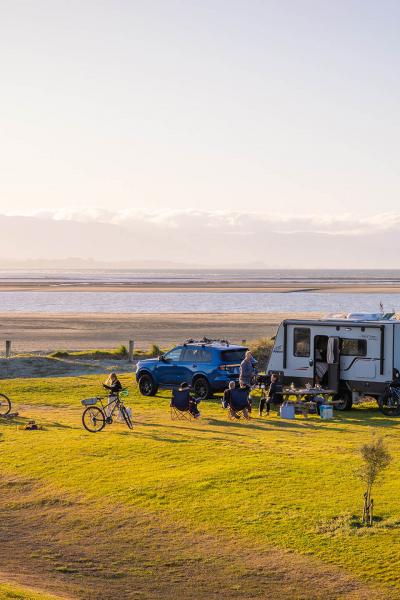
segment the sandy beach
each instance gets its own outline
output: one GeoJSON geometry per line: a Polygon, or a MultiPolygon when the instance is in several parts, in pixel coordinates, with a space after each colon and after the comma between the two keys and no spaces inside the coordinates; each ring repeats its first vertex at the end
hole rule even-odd
{"type": "MultiPolygon", "coordinates": [[[[239,343],[274,335],[278,324],[285,318],[306,316],[300,313],[217,314],[60,314],[38,313],[0,313],[0,351],[3,352],[5,340],[11,340],[13,352],[44,352],[56,350],[75,350],[93,348],[112,348],[122,344],[127,344],[129,339],[133,339],[137,348],[145,349],[153,343],[166,347],[192,337],[199,338],[206,336],[212,338],[222,338],[239,343]]],[[[307,313],[308,317],[319,317],[320,313],[307,313]]]]}

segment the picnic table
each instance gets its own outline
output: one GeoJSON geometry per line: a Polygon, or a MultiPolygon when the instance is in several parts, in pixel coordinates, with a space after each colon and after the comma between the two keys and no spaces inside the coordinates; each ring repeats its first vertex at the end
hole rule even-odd
{"type": "Polygon", "coordinates": [[[314,387],[315,388],[298,388],[300,389],[284,388],[281,392],[276,393],[282,396],[283,401],[294,405],[296,413],[301,414],[307,418],[311,408],[317,405],[313,400],[313,397],[318,396],[323,397],[326,404],[334,405],[338,402],[331,399],[336,393],[334,390],[314,387]],[[291,402],[290,397],[295,397],[295,400],[291,402]]]}

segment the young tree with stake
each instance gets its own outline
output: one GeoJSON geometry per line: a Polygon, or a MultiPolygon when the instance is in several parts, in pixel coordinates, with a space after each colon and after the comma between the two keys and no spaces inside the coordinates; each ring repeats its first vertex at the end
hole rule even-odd
{"type": "Polygon", "coordinates": [[[377,438],[373,437],[370,443],[367,443],[360,447],[360,451],[362,462],[361,466],[357,469],[356,474],[361,481],[365,484],[366,490],[364,493],[364,505],[362,522],[371,527],[373,523],[373,500],[371,496],[372,487],[379,477],[384,469],[388,466],[391,460],[391,456],[386,447],[382,438],[377,438]]]}

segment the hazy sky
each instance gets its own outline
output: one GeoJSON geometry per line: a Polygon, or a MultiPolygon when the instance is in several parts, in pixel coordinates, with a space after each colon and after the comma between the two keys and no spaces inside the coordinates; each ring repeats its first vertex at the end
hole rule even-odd
{"type": "Polygon", "coordinates": [[[84,206],[123,211],[171,209],[236,210],[289,215],[399,212],[400,160],[400,1],[339,0],[212,0],[140,0],[0,0],[0,212],[29,213],[38,209],[81,210],[84,206]]]}

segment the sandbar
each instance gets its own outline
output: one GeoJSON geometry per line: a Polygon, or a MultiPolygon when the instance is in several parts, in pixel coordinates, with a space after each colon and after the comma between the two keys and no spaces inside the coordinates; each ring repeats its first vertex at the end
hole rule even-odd
{"type": "Polygon", "coordinates": [[[4,352],[5,340],[11,340],[13,352],[47,352],[57,350],[76,350],[92,348],[113,348],[122,344],[127,345],[132,338],[137,348],[146,349],[153,343],[166,348],[190,338],[199,338],[227,339],[233,343],[240,343],[274,335],[278,325],[284,318],[306,317],[319,318],[321,313],[234,313],[214,314],[202,313],[190,314],[186,313],[148,314],[126,313],[122,314],[98,313],[89,314],[75,313],[62,314],[48,313],[0,313],[0,353],[4,352]]]}

